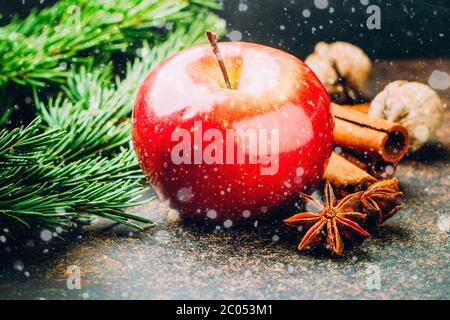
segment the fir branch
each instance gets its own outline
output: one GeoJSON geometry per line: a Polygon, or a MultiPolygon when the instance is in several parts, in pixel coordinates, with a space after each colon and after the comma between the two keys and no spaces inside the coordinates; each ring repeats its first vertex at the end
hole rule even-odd
{"type": "MultiPolygon", "coordinates": [[[[203,33],[208,29],[214,29],[221,33],[225,30],[223,21],[205,10],[196,9],[196,14],[189,17],[191,24],[179,23],[165,41],[157,36],[151,44],[147,42],[138,51],[141,57],[126,66],[126,78],[113,77],[111,65],[100,67],[89,65],[73,67],[69,70],[70,77],[62,93],[46,102],[39,101],[35,90],[38,111],[43,122],[36,120],[26,128],[15,129],[10,132],[0,130],[0,224],[10,229],[45,227],[52,228],[56,227],[69,228],[73,222],[86,223],[98,216],[138,228],[137,222],[149,223],[149,220],[125,213],[124,208],[136,205],[146,189],[143,185],[143,177],[133,152],[130,148],[130,114],[138,86],[155,66],[170,55],[184,48],[206,40],[203,33]]],[[[212,0],[190,1],[213,8],[217,3],[212,0]]],[[[25,23],[20,26],[22,33],[33,32],[32,24],[25,23]]],[[[173,11],[170,16],[186,19],[186,12],[173,11]]],[[[39,19],[47,20],[55,13],[45,12],[39,19]]]]}
{"type": "Polygon", "coordinates": [[[11,114],[12,114],[13,109],[10,107],[4,107],[0,106],[0,128],[1,128],[6,124],[9,119],[11,114]]]}
{"type": "Polygon", "coordinates": [[[0,131],[0,165],[4,167],[20,164],[35,163],[38,161],[40,155],[48,148],[49,144],[53,143],[61,137],[63,133],[62,131],[50,130],[43,134],[38,134],[38,126],[40,122],[40,119],[35,119],[25,128],[16,128],[9,132],[5,130],[0,131]]]}
{"type": "Polygon", "coordinates": [[[0,225],[14,232],[21,228],[40,227],[53,228],[57,226],[67,229],[75,222],[85,223],[91,221],[96,215],[137,228],[142,228],[133,221],[151,223],[147,219],[128,214],[122,209],[140,204],[139,200],[146,189],[142,184],[142,177],[136,166],[135,158],[131,150],[124,150],[112,159],[98,157],[84,161],[78,161],[67,164],[50,161],[45,156],[45,152],[51,144],[58,140],[64,139],[64,132],[58,131],[38,132],[39,118],[25,128],[18,128],[9,132],[5,130],[0,131],[1,162],[0,177],[0,225]]]}
{"type": "Polygon", "coordinates": [[[42,86],[50,82],[64,82],[68,73],[66,62],[84,61],[82,57],[84,52],[88,51],[97,55],[126,49],[138,39],[151,39],[155,41],[163,36],[165,28],[160,28],[166,24],[185,24],[190,23],[201,7],[218,8],[218,3],[214,0],[105,0],[101,1],[81,0],[61,0],[51,7],[40,11],[34,11],[23,21],[15,19],[8,25],[0,28],[0,87],[12,82],[20,85],[31,84],[37,86],[42,86]]]}

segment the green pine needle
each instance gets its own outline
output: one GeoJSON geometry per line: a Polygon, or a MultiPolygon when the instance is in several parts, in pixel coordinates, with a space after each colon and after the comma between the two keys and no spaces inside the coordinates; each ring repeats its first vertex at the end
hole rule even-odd
{"type": "Polygon", "coordinates": [[[79,160],[67,164],[50,160],[46,156],[47,149],[54,143],[64,138],[64,132],[55,130],[39,133],[40,120],[36,119],[29,126],[15,129],[10,132],[4,130],[0,131],[0,162],[1,166],[0,175],[0,223],[5,228],[12,230],[22,227],[59,227],[68,228],[72,223],[82,221],[90,221],[96,216],[100,216],[140,228],[142,228],[131,221],[151,223],[148,219],[124,213],[123,208],[137,205],[141,203],[140,199],[146,190],[143,186],[141,173],[136,166],[134,155],[131,150],[122,150],[115,157],[110,159],[99,157],[83,161],[79,160]]]}
{"type": "Polygon", "coordinates": [[[51,7],[40,11],[33,11],[23,22],[16,18],[8,25],[0,28],[0,87],[12,82],[21,85],[28,85],[42,86],[50,82],[64,82],[69,74],[67,70],[67,63],[84,63],[85,53],[103,56],[115,51],[125,51],[140,39],[150,39],[154,41],[163,38],[173,24],[190,23],[202,7],[213,8],[219,8],[218,2],[213,0],[104,0],[100,1],[84,0],[61,0],[51,7]]]}
{"type": "Polygon", "coordinates": [[[144,178],[130,145],[130,115],[138,87],[145,77],[156,65],[175,52],[206,40],[204,33],[208,28],[224,34],[224,21],[204,8],[220,8],[216,0],[174,1],[105,0],[99,3],[86,0],[61,0],[58,4],[39,13],[35,12],[22,22],[16,21],[5,27],[0,28],[0,61],[0,85],[11,82],[33,85],[39,118],[26,127],[17,128],[10,131],[0,129],[0,225],[11,233],[22,229],[57,228],[68,229],[75,223],[86,224],[96,217],[102,217],[136,228],[141,228],[138,223],[152,223],[148,220],[125,212],[125,208],[138,205],[147,189],[144,185],[144,178]],[[104,50],[108,52],[125,48],[131,44],[130,39],[137,39],[136,31],[151,36],[137,52],[139,57],[127,65],[125,79],[114,75],[112,65],[96,65],[91,58],[77,59],[77,63],[68,70],[61,68],[60,62],[73,58],[85,50],[104,50]],[[44,102],[37,99],[37,87],[46,83],[66,80],[61,94],[44,102]],[[67,14],[68,6],[75,3],[82,8],[80,18],[82,27],[80,33],[73,35],[73,17],[67,14]],[[166,29],[167,37],[158,27],[163,21],[172,23],[170,32],[166,29]],[[23,41],[8,40],[11,34],[23,41]],[[98,23],[102,25],[102,34],[97,33],[98,23]],[[56,21],[56,26],[49,26],[47,21],[56,21]],[[25,43],[33,45],[24,47],[25,43]]]}

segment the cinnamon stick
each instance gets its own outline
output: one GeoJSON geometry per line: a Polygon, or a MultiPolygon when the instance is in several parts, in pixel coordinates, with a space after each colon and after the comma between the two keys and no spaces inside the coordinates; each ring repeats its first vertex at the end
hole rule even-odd
{"type": "Polygon", "coordinates": [[[380,156],[374,156],[359,154],[347,149],[343,149],[339,154],[346,159],[356,165],[363,170],[368,172],[369,174],[378,179],[389,179],[393,177],[395,173],[397,167],[397,163],[389,162],[384,161],[380,156]]]}
{"type": "Polygon", "coordinates": [[[331,156],[323,177],[324,180],[328,180],[337,191],[343,193],[349,192],[349,193],[364,189],[368,186],[377,181],[375,178],[354,164],[335,152],[333,152],[331,156]]]}
{"type": "Polygon", "coordinates": [[[367,162],[362,160],[359,156],[354,155],[351,151],[345,150],[340,151],[342,152],[338,152],[339,154],[340,155],[357,166],[361,169],[365,171],[368,171],[368,166],[367,162]]]}
{"type": "Polygon", "coordinates": [[[362,112],[354,110],[332,103],[332,106],[335,119],[335,128],[333,132],[335,143],[340,146],[365,154],[379,155],[384,161],[391,162],[398,162],[408,150],[409,138],[405,127],[397,123],[387,121],[383,119],[373,118],[362,112]]]}
{"type": "Polygon", "coordinates": [[[340,105],[343,107],[347,108],[351,110],[362,112],[366,114],[368,114],[369,109],[370,107],[370,103],[368,102],[366,103],[364,103],[352,105],[340,105]]]}

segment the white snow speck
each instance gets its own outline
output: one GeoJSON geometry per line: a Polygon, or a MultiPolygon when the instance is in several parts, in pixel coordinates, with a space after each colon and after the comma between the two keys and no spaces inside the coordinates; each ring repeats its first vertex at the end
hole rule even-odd
{"type": "Polygon", "coordinates": [[[251,213],[249,210],[245,210],[242,212],[242,216],[245,218],[246,218],[250,217],[251,213]]]}
{"type": "Polygon", "coordinates": [[[217,216],[217,212],[214,210],[208,210],[207,213],[207,217],[210,219],[215,219],[217,216]]]}
{"type": "Polygon", "coordinates": [[[437,225],[438,229],[442,232],[449,232],[450,230],[450,215],[444,214],[446,215],[442,215],[438,218],[437,225]]]}
{"type": "Polygon", "coordinates": [[[243,3],[240,3],[238,7],[238,10],[242,12],[243,12],[247,11],[248,7],[248,5],[243,3]]]}
{"type": "Polygon", "coordinates": [[[19,260],[15,262],[14,265],[14,269],[17,271],[22,271],[24,269],[24,265],[22,261],[19,260]]]}
{"type": "Polygon", "coordinates": [[[414,133],[413,133],[416,138],[421,141],[427,141],[429,136],[429,129],[427,126],[423,125],[419,125],[414,129],[414,133]]]}
{"type": "Polygon", "coordinates": [[[300,167],[299,166],[296,170],[296,175],[299,176],[303,176],[304,172],[304,168],[300,167]]]}
{"type": "Polygon", "coordinates": [[[450,86],[450,76],[447,72],[436,70],[434,70],[431,74],[428,80],[428,84],[434,89],[439,90],[447,90],[450,86]]]}
{"type": "Polygon", "coordinates": [[[181,202],[190,202],[193,196],[192,189],[192,187],[183,187],[177,191],[177,199],[181,202]]]}
{"type": "Polygon", "coordinates": [[[228,38],[232,41],[240,41],[242,38],[242,34],[241,32],[237,30],[235,30],[231,31],[228,35],[228,38]]]}
{"type": "Polygon", "coordinates": [[[394,167],[390,165],[387,165],[385,168],[385,170],[386,174],[391,175],[394,173],[394,167]]]}
{"type": "Polygon", "coordinates": [[[302,15],[306,18],[310,17],[311,15],[311,11],[309,9],[305,9],[302,11],[302,15]]]}
{"type": "Polygon", "coordinates": [[[316,8],[320,9],[324,9],[328,7],[329,3],[328,4],[328,0],[314,0],[314,4],[316,7],[316,8]]]}
{"type": "Polygon", "coordinates": [[[40,237],[42,240],[47,242],[51,240],[53,236],[51,231],[47,230],[42,230],[40,234],[40,237]]]}
{"type": "Polygon", "coordinates": [[[223,224],[225,228],[230,228],[233,224],[233,223],[230,219],[226,219],[228,220],[225,220],[223,224]]]}

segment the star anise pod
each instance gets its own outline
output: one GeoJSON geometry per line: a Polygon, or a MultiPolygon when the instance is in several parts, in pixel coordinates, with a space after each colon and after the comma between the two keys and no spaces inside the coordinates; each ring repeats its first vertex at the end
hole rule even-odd
{"type": "Polygon", "coordinates": [[[321,212],[307,212],[299,213],[283,221],[290,227],[296,227],[309,228],[303,237],[298,247],[300,251],[308,249],[321,243],[326,239],[326,246],[334,255],[341,255],[344,250],[344,242],[350,244],[370,236],[358,223],[358,221],[364,222],[366,218],[366,214],[359,212],[361,192],[350,194],[338,201],[335,196],[331,185],[328,180],[325,185],[324,196],[324,203],[323,205],[313,197],[303,193],[299,193],[300,197],[309,205],[317,208],[321,212]]]}
{"type": "Polygon", "coordinates": [[[362,194],[360,200],[363,211],[367,213],[370,221],[376,225],[380,224],[387,220],[400,210],[401,206],[399,203],[400,198],[404,195],[399,191],[398,180],[394,178],[389,180],[380,181],[373,184],[365,191],[362,194]]]}

